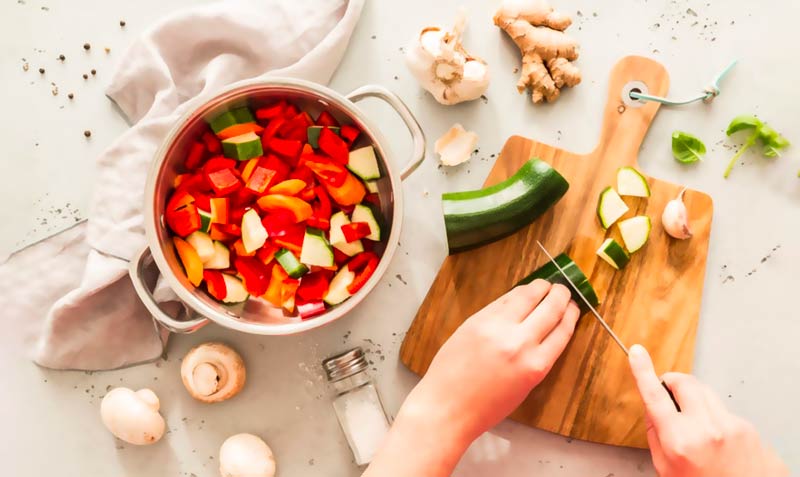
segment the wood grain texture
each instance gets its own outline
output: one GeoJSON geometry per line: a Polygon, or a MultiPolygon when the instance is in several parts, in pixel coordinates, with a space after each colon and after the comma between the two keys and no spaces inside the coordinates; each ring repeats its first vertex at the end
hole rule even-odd
{"type": "MultiPolygon", "coordinates": [[[[408,332],[400,352],[401,359],[413,372],[424,374],[438,349],[465,319],[510,289],[515,283],[547,261],[534,242],[539,239],[553,255],[566,251],[589,277],[601,301],[599,311],[626,344],[643,343],[651,352],[658,372],[673,371],[689,372],[692,364],[696,329],[699,316],[713,208],[709,195],[688,189],[685,196],[694,237],[684,241],[672,240],[662,229],[660,217],[665,204],[679,193],[681,186],[648,177],[652,193],[650,199],[624,198],[631,209],[625,218],[646,213],[654,223],[649,241],[622,271],[616,271],[594,253],[607,235],[620,239],[616,226],[605,232],[596,218],[596,202],[602,188],[616,184],[616,170],[624,165],[636,166],[639,147],[660,105],[651,102],[639,107],[624,107],[620,92],[629,81],[644,81],[651,94],[667,95],[669,77],[661,64],[643,57],[625,57],[612,69],[600,140],[595,150],[587,155],[575,154],[516,135],[507,141],[485,184],[491,185],[507,178],[531,157],[538,157],[553,165],[571,183],[568,192],[558,204],[531,225],[506,238],[483,247],[446,258],[408,332]]],[[[519,422],[574,438],[621,446],[646,448],[643,408],[625,357],[590,314],[580,320],[571,343],[544,382],[539,385],[511,417],[519,422]]]]}

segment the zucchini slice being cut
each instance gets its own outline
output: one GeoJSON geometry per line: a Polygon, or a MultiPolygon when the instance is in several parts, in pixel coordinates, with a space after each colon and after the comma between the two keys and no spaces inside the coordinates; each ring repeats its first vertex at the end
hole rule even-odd
{"type": "MultiPolygon", "coordinates": [[[[597,294],[584,273],[568,255],[563,253],[555,257],[555,261],[564,271],[580,292],[589,302],[594,307],[598,306],[599,302],[597,294]]],[[[574,301],[576,302],[583,313],[587,312],[588,308],[575,290],[563,276],[555,265],[548,260],[544,265],[520,281],[517,285],[527,284],[537,279],[543,279],[554,284],[561,284],[570,289],[574,301]]]]}
{"type": "Polygon", "coordinates": [[[565,178],[547,163],[534,157],[524,164],[513,176],[497,184],[478,190],[442,194],[442,202],[448,245],[451,254],[466,250],[501,239],[530,224],[561,199],[568,189],[569,185],[565,178]]]}
{"type": "Polygon", "coordinates": [[[596,252],[598,256],[608,263],[617,270],[622,269],[630,260],[630,254],[617,241],[612,238],[607,238],[596,252]]]}
{"type": "Polygon", "coordinates": [[[618,226],[624,243],[628,251],[632,253],[640,249],[648,240],[651,228],[651,222],[649,216],[637,216],[619,222],[618,226]]]}
{"type": "Polygon", "coordinates": [[[603,228],[607,229],[626,213],[629,209],[618,193],[612,187],[608,186],[600,193],[597,208],[597,214],[603,228]]]}
{"type": "Polygon", "coordinates": [[[617,173],[617,189],[620,196],[649,197],[651,192],[647,180],[639,171],[632,167],[625,166],[620,168],[617,173]]]}

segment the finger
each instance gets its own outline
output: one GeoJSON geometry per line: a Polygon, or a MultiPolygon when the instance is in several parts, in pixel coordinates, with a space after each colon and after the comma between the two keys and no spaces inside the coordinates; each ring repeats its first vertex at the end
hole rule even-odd
{"type": "Polygon", "coordinates": [[[525,336],[536,343],[541,343],[547,335],[549,335],[563,318],[568,305],[571,299],[571,294],[568,288],[560,284],[556,284],[551,287],[547,295],[536,308],[532,310],[528,316],[524,320],[523,325],[525,336]]]}
{"type": "Polygon", "coordinates": [[[574,332],[575,327],[580,316],[580,309],[574,301],[570,301],[564,314],[562,319],[550,333],[545,337],[540,346],[536,348],[536,353],[553,363],[559,357],[566,347],[574,332]]]}
{"type": "Polygon", "coordinates": [[[657,471],[662,471],[666,459],[664,454],[662,445],[656,429],[652,421],[649,416],[646,416],[646,427],[647,431],[646,434],[649,448],[654,466],[657,471]]]}
{"type": "Polygon", "coordinates": [[[705,387],[692,375],[682,373],[671,372],[663,374],[662,379],[672,392],[675,399],[684,414],[699,416],[709,416],[709,410],[708,400],[705,387]]]}
{"type": "Polygon", "coordinates": [[[633,375],[645,406],[647,414],[656,431],[670,419],[678,414],[668,394],[655,372],[652,361],[646,349],[642,346],[637,344],[630,347],[629,352],[629,361],[633,375]]]}
{"type": "Polygon", "coordinates": [[[539,279],[525,285],[517,286],[496,300],[485,307],[479,314],[480,315],[489,319],[504,319],[516,322],[521,322],[542,300],[547,294],[551,287],[550,283],[544,280],[539,279]]]}
{"type": "Polygon", "coordinates": [[[710,414],[712,421],[720,427],[722,427],[730,418],[730,414],[726,406],[720,398],[717,393],[714,392],[712,388],[705,384],[701,383],[704,390],[704,396],[706,400],[706,406],[710,414]]]}

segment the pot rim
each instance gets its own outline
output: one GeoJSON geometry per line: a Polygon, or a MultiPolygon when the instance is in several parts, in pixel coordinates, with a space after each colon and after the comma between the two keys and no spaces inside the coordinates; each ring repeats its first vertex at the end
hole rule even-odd
{"type": "Polygon", "coordinates": [[[247,333],[266,335],[285,335],[299,333],[323,326],[340,318],[357,306],[369,294],[386,272],[397,249],[403,216],[403,200],[400,178],[389,158],[394,157],[385,138],[376,125],[347,97],[325,86],[305,80],[275,76],[240,81],[198,100],[199,105],[182,114],[162,142],[149,168],[144,194],[145,228],[147,243],[153,258],[162,277],[185,305],[200,315],[222,326],[247,333]],[[347,300],[322,314],[309,319],[282,323],[259,323],[242,321],[232,310],[222,313],[212,308],[197,297],[198,289],[190,290],[182,284],[172,272],[159,242],[157,230],[162,212],[154,209],[156,182],[159,172],[175,139],[190,119],[214,107],[209,105],[224,96],[244,95],[259,88],[276,88],[294,90],[311,95],[338,106],[363,127],[365,133],[375,141],[371,144],[377,149],[379,159],[387,171],[391,186],[388,200],[393,200],[393,211],[391,219],[391,230],[386,242],[386,247],[375,272],[363,287],[347,300]]]}

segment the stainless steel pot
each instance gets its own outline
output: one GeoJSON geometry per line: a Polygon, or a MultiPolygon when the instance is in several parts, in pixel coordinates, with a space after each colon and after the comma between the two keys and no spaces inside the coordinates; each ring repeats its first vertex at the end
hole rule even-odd
{"type": "Polygon", "coordinates": [[[147,180],[145,193],[144,218],[148,246],[132,260],[129,271],[135,288],[141,300],[156,320],[171,331],[182,333],[193,332],[211,321],[226,327],[249,333],[268,335],[294,334],[321,326],[336,320],[356,307],[374,287],[384,274],[396,250],[403,216],[402,190],[400,183],[420,165],[425,156],[425,137],[418,123],[406,105],[394,94],[380,86],[364,86],[345,96],[320,85],[301,80],[282,78],[270,78],[236,83],[181,118],[167,136],[154,158],[147,180]],[[163,216],[166,201],[190,144],[206,126],[205,119],[231,107],[247,103],[256,107],[279,99],[288,99],[312,115],[326,108],[340,121],[357,125],[363,132],[360,142],[374,145],[383,175],[378,183],[381,206],[388,233],[378,252],[382,254],[378,269],[363,288],[348,300],[309,320],[285,317],[281,311],[260,298],[236,305],[223,305],[189,283],[174,250],[163,216]],[[353,104],[365,98],[376,98],[384,101],[397,112],[408,128],[413,140],[412,156],[398,174],[392,165],[393,155],[378,128],[353,104]],[[151,293],[152,279],[148,279],[148,270],[154,261],[164,280],[186,306],[186,316],[173,318],[159,307],[151,293]]]}

